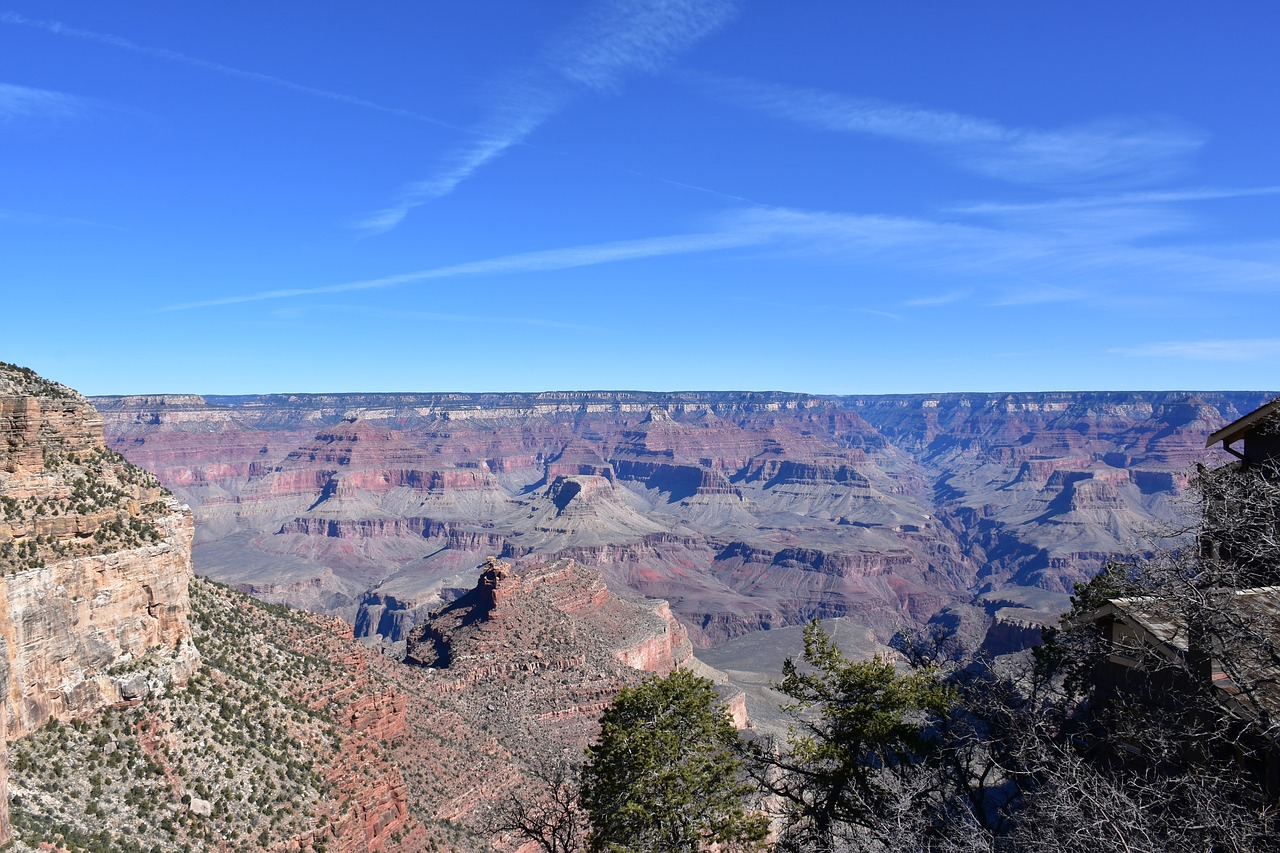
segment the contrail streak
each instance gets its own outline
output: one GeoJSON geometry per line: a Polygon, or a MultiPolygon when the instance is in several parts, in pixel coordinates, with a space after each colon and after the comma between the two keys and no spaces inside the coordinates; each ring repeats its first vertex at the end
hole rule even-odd
{"type": "Polygon", "coordinates": [[[171,62],[177,63],[223,75],[269,85],[295,92],[412,119],[469,135],[479,135],[475,130],[446,122],[411,110],[388,106],[361,98],[306,85],[263,73],[241,69],[167,49],[145,46],[119,36],[72,27],[57,21],[34,20],[13,12],[0,13],[0,23],[30,27],[58,35],[97,43],[171,62]]]}

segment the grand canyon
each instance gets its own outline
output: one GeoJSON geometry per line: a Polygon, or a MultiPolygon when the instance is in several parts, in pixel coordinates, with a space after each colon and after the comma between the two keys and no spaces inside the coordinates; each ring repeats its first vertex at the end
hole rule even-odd
{"type": "Polygon", "coordinates": [[[665,603],[611,593],[599,571],[565,558],[521,569],[493,558],[468,573],[470,591],[405,633],[405,664],[353,638],[352,625],[343,619],[265,604],[192,573],[192,512],[149,474],[104,446],[101,415],[77,392],[21,368],[0,363],[0,652],[0,683],[5,687],[0,735],[0,775],[0,838],[18,849],[368,851],[471,850],[488,844],[481,820],[489,805],[525,784],[525,769],[550,753],[580,750],[618,688],[684,666],[712,677],[741,725],[747,725],[744,698],[725,675],[695,660],[689,635],[665,603]]]}
{"type": "Polygon", "coordinates": [[[1186,392],[819,397],[796,394],[587,392],[528,395],[304,395],[237,398],[182,396],[88,398],[8,364],[0,375],[0,466],[4,730],[12,775],[0,774],[1,833],[25,851],[38,839],[65,849],[238,849],[374,851],[521,849],[519,839],[485,828],[496,807],[534,784],[549,757],[579,755],[619,688],[682,667],[708,677],[739,729],[785,734],[772,679],[800,646],[799,625],[820,617],[850,655],[886,654],[895,632],[937,626],[957,633],[972,654],[1025,648],[1066,607],[1072,586],[1180,517],[1182,493],[1212,431],[1269,398],[1266,393],[1186,392]]]}
{"type": "Polygon", "coordinates": [[[769,3],[721,0],[411,3],[9,3],[0,8],[0,259],[0,853],[1280,853],[1280,347],[1280,178],[1275,174],[1280,122],[1265,105],[1277,68],[1280,6],[1098,3],[769,3]]]}
{"type": "Polygon", "coordinates": [[[971,645],[1015,646],[1023,629],[1057,619],[1075,582],[1089,578],[1108,558],[1135,552],[1157,527],[1179,516],[1178,495],[1206,453],[1205,436],[1268,399],[1268,394],[1209,392],[976,394],[826,397],[787,393],[568,392],[536,394],[355,394],[228,397],[169,396],[96,398],[110,447],[151,472],[193,509],[197,521],[194,554],[197,571],[259,597],[344,617],[359,636],[400,644],[413,625],[472,586],[476,567],[490,554],[523,566],[567,557],[600,570],[613,590],[666,600],[699,648],[818,617],[849,617],[885,641],[898,629],[939,621],[961,631],[971,645]]]}

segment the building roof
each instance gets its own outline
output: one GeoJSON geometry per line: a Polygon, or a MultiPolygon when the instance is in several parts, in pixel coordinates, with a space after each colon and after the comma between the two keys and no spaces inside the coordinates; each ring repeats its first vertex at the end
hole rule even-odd
{"type": "Polygon", "coordinates": [[[1206,448],[1221,442],[1226,446],[1237,440],[1269,417],[1280,412],[1280,398],[1277,398],[1226,426],[1210,435],[1206,442],[1206,448]]]}
{"type": "MultiPolygon", "coordinates": [[[[1230,607],[1224,608],[1231,649],[1223,650],[1221,636],[1215,636],[1212,680],[1227,701],[1246,713],[1262,709],[1274,716],[1280,713],[1280,585],[1222,592],[1230,594],[1230,607]]],[[[1183,610],[1172,599],[1149,596],[1113,599],[1093,613],[1094,621],[1109,616],[1139,628],[1146,644],[1165,659],[1185,664],[1189,648],[1189,633],[1183,610]]]]}
{"type": "Polygon", "coordinates": [[[1186,652],[1188,647],[1186,625],[1175,603],[1168,599],[1150,596],[1111,599],[1096,611],[1093,617],[1095,621],[1106,616],[1122,618],[1141,628],[1153,640],[1160,644],[1166,644],[1181,652],[1186,652]]]}

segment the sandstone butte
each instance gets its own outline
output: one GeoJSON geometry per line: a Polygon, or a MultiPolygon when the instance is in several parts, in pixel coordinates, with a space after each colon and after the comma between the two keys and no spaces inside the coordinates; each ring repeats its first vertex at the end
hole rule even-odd
{"type": "Polygon", "coordinates": [[[1061,392],[824,397],[779,392],[558,392],[535,394],[351,394],[220,397],[168,396],[97,398],[110,446],[155,474],[196,512],[196,570],[256,596],[344,617],[364,636],[403,645],[409,630],[471,587],[475,566],[491,553],[521,568],[567,557],[601,570],[610,588],[666,600],[698,648],[717,647],[760,630],[800,624],[815,616],[858,619],[882,641],[903,625],[948,624],[994,651],[1018,646],[1064,609],[1073,583],[1088,577],[1113,555],[1132,553],[1148,525],[1175,517],[1178,495],[1213,430],[1270,399],[1264,392],[1061,392]]]}
{"type": "MultiPolygon", "coordinates": [[[[738,726],[747,725],[743,695],[725,685],[725,676],[696,661],[688,633],[665,602],[621,597],[610,591],[599,570],[566,559],[517,567],[493,558],[483,561],[475,587],[429,616],[405,637],[404,663],[352,638],[351,624],[329,617],[248,606],[238,593],[193,579],[191,567],[192,515],[152,477],[103,447],[101,419],[83,397],[24,369],[2,364],[0,371],[0,554],[4,573],[0,587],[0,677],[6,702],[0,718],[0,750],[51,720],[85,721],[107,707],[132,709],[137,741],[162,779],[149,796],[168,796],[171,808],[218,819],[219,803],[189,797],[193,780],[178,767],[183,755],[209,751],[208,743],[146,700],[195,678],[210,682],[194,695],[238,705],[235,725],[263,728],[269,698],[253,699],[265,660],[284,657],[318,662],[315,674],[300,678],[295,667],[273,671],[270,692],[295,704],[276,708],[324,779],[327,791],[313,807],[321,819],[312,828],[272,843],[273,850],[399,851],[474,848],[485,808],[525,781],[523,770],[551,754],[577,755],[595,733],[598,716],[620,686],[685,665],[720,681],[725,703],[738,726]],[[197,639],[216,651],[202,668],[197,639]],[[195,611],[188,589],[199,591],[195,611]]],[[[9,838],[6,756],[0,758],[0,830],[9,838]]],[[[242,844],[222,839],[209,849],[242,850],[242,844]]],[[[219,706],[210,704],[198,716],[215,717],[219,706]]],[[[226,785],[238,786],[225,759],[226,785]]]]}

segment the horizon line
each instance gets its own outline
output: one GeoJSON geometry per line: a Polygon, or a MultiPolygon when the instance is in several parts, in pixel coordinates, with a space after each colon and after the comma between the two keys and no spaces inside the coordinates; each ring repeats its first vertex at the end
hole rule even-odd
{"type": "Polygon", "coordinates": [[[227,398],[320,397],[504,397],[566,395],[643,395],[647,396],[702,395],[750,395],[796,397],[818,399],[840,399],[860,397],[962,397],[971,395],[994,396],[1045,396],[1049,395],[1120,394],[1148,395],[1159,394],[1274,394],[1280,396],[1280,390],[1256,388],[1146,388],[1103,389],[1097,388],[1018,390],[910,391],[894,392],[817,392],[776,389],[598,389],[495,390],[489,391],[435,390],[431,391],[290,391],[229,393],[217,392],[145,392],[106,394],[92,394],[77,392],[89,399],[118,400],[136,398],[174,397],[227,398]]]}

